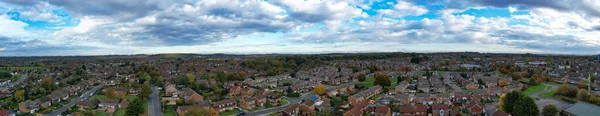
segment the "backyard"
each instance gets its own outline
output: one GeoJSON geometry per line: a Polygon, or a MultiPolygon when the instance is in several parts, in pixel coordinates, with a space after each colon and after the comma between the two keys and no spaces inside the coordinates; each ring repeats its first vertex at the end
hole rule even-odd
{"type": "Polygon", "coordinates": [[[163,116],[175,116],[175,114],[173,110],[172,106],[167,106],[167,107],[164,113],[163,112],[163,116]]]}

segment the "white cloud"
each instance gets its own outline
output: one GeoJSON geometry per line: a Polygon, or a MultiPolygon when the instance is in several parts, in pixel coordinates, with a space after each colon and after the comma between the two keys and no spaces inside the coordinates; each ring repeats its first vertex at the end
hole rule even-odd
{"type": "Polygon", "coordinates": [[[379,14],[391,17],[399,17],[406,16],[410,15],[417,16],[425,14],[429,12],[425,7],[421,6],[414,5],[410,3],[403,1],[398,1],[398,3],[394,5],[395,6],[391,9],[386,9],[378,10],[378,12],[379,14]]]}

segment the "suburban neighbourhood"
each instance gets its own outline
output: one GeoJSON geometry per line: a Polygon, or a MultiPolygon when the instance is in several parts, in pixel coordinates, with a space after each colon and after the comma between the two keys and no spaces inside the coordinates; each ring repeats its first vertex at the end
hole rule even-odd
{"type": "Polygon", "coordinates": [[[453,115],[506,116],[526,114],[531,115],[577,115],[581,116],[596,115],[600,109],[600,82],[595,79],[599,76],[600,60],[595,56],[553,56],[529,54],[487,54],[467,52],[460,53],[387,53],[353,54],[291,55],[249,55],[245,56],[231,55],[162,54],[154,55],[69,57],[36,57],[26,58],[8,57],[0,58],[0,69],[2,73],[2,98],[0,114],[7,116],[35,115],[62,116],[72,115],[77,116],[123,116],[128,115],[173,116],[323,116],[446,116],[453,115]]]}

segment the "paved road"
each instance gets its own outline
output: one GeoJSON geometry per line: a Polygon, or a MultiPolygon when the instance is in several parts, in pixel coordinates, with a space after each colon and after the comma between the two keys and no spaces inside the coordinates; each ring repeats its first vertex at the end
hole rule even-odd
{"type": "Polygon", "coordinates": [[[162,108],[161,104],[159,100],[160,99],[159,92],[154,84],[150,84],[150,86],[152,90],[152,92],[148,98],[148,109],[147,109],[149,116],[163,116],[162,108]]]}
{"type": "Polygon", "coordinates": [[[308,93],[306,93],[301,96],[297,98],[286,98],[286,99],[289,103],[285,105],[280,106],[267,109],[259,110],[260,111],[248,112],[247,111],[246,116],[264,116],[272,113],[275,112],[281,111],[286,109],[289,105],[293,104],[297,104],[300,100],[310,99],[308,98],[314,94],[308,93]]]}
{"type": "Polygon", "coordinates": [[[86,99],[92,96],[91,93],[95,92],[101,88],[101,86],[95,86],[93,89],[86,92],[82,94],[84,96],[81,96],[75,99],[72,99],[69,103],[64,105],[60,108],[55,110],[50,113],[49,113],[44,116],[59,116],[64,112],[70,107],[80,102],[81,101],[86,99]]]}
{"type": "Polygon", "coordinates": [[[0,90],[4,90],[9,89],[15,85],[16,85],[24,81],[28,76],[27,74],[23,74],[21,78],[18,80],[14,82],[12,82],[8,84],[1,88],[0,89],[0,90]]]}

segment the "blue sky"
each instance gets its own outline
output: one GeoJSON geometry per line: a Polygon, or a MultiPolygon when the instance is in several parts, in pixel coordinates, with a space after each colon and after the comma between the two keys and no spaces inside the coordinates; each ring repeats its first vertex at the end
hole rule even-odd
{"type": "Polygon", "coordinates": [[[237,0],[173,0],[113,0],[91,1],[67,0],[45,0],[35,1],[5,0],[0,2],[0,56],[35,56],[80,55],[183,53],[223,53],[246,54],[283,53],[302,54],[323,53],[396,52],[455,52],[466,51],[500,53],[580,54],[600,54],[600,3],[590,0],[574,0],[536,1],[527,0],[507,1],[483,0],[476,1],[464,0],[237,0]]]}

